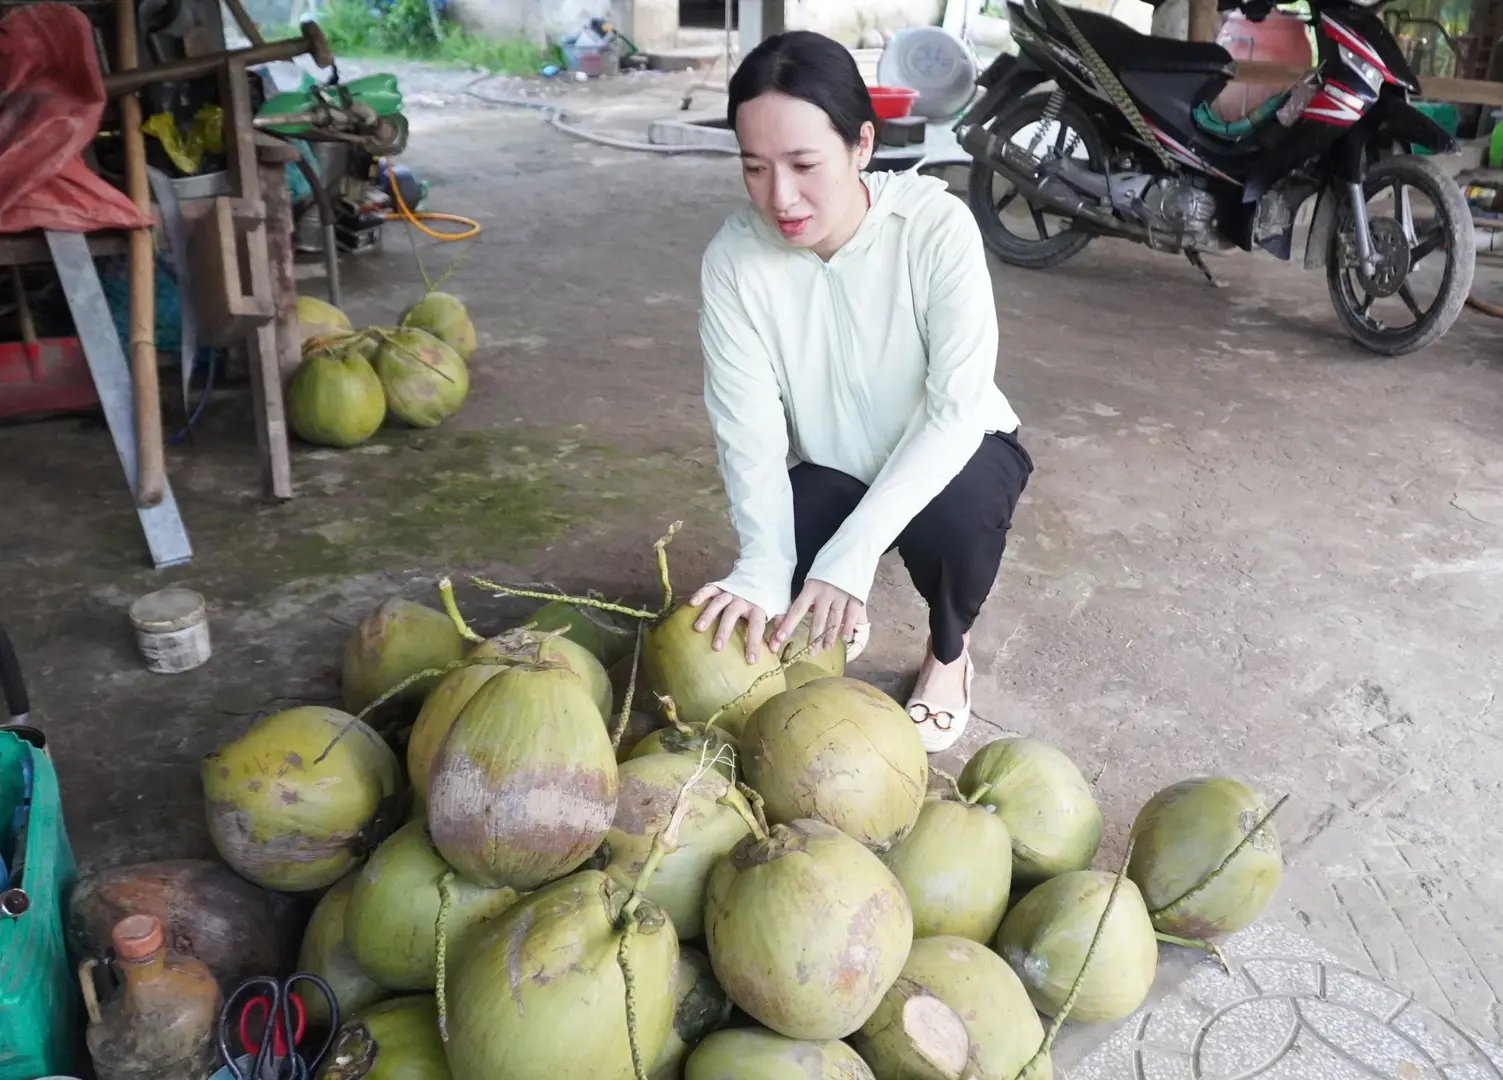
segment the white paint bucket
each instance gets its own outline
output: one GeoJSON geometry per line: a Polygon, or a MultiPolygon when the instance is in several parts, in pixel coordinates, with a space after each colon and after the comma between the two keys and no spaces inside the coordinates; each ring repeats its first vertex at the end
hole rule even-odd
{"type": "Polygon", "coordinates": [[[141,597],[130,608],[130,620],[136,632],[138,648],[148,670],[159,673],[179,673],[198,667],[210,658],[211,646],[204,598],[197,591],[181,588],[168,588],[141,597]]]}

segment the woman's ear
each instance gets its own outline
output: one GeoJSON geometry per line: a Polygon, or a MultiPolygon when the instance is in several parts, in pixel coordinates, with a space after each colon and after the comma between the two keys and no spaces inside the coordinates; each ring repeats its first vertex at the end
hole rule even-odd
{"type": "Polygon", "coordinates": [[[857,151],[857,157],[860,169],[865,169],[870,163],[874,154],[876,132],[874,124],[869,121],[863,123],[860,129],[857,151]]]}

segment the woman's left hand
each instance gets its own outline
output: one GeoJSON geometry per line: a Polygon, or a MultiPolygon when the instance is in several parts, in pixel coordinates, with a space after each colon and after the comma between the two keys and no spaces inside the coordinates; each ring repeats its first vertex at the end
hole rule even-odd
{"type": "Polygon", "coordinates": [[[832,649],[840,639],[848,640],[865,615],[865,603],[830,583],[810,578],[791,605],[786,614],[774,622],[774,632],[770,643],[775,651],[781,649],[806,614],[811,614],[810,643],[817,650],[832,649]]]}

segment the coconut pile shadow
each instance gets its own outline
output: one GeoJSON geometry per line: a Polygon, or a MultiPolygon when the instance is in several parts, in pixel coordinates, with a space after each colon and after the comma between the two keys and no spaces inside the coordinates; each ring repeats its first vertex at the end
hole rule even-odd
{"type": "Polygon", "coordinates": [[[1269,906],[1283,873],[1272,808],[1244,783],[1224,776],[1187,779],[1152,794],[1133,821],[1127,854],[1115,870],[1094,869],[1104,823],[1090,786],[1070,758],[1041,740],[1005,737],[979,749],[956,777],[932,769],[912,720],[889,695],[845,673],[844,648],[812,651],[806,625],[781,652],[748,665],[743,640],[718,653],[693,626],[696,610],[675,600],[666,558],[677,524],[654,547],[662,600],[655,610],[474,580],[482,590],[541,602],[525,623],[483,636],[464,620],[448,578],[438,583],[436,607],[390,598],[352,630],[343,656],[342,707],[300,706],[258,719],[202,761],[206,816],[222,862],[255,888],[312,904],[295,965],[329,984],[339,1008],[310,1011],[309,1022],[331,1032],[328,1074],[524,1080],[668,1080],[948,1077],[958,1080],[1048,1080],[1051,1048],[1066,1022],[1120,1022],[1147,1000],[1163,943],[1216,953],[1215,939],[1247,927],[1269,906]],[[649,703],[653,730],[632,723],[638,698],[649,703]]]}

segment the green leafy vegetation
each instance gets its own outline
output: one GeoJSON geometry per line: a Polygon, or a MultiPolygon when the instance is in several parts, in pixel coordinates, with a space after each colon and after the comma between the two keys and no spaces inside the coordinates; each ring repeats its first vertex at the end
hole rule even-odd
{"type": "Polygon", "coordinates": [[[431,11],[425,0],[395,0],[382,12],[365,0],[334,0],[323,8],[318,22],[336,55],[358,58],[386,58],[416,60],[468,67],[505,74],[535,74],[548,63],[562,63],[556,46],[544,46],[524,39],[493,39],[469,33],[452,22],[443,21],[431,11]]]}

